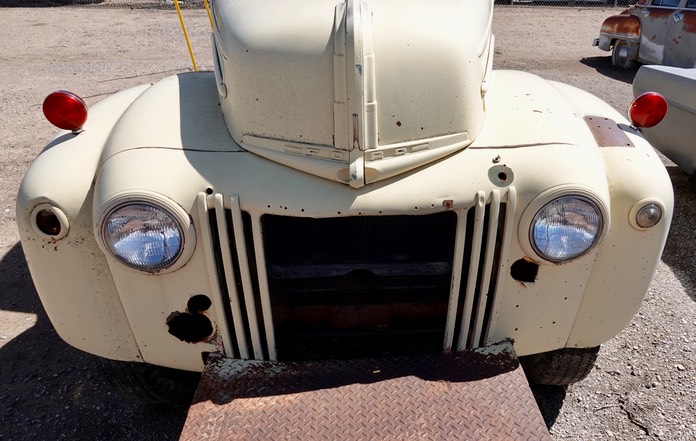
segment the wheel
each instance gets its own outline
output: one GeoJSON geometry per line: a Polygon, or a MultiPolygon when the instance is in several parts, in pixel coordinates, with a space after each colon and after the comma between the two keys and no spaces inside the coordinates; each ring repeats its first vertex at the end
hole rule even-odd
{"type": "Polygon", "coordinates": [[[520,362],[529,381],[533,383],[545,385],[555,385],[559,386],[568,385],[579,381],[585,378],[592,370],[596,361],[600,347],[598,346],[591,348],[567,348],[526,356],[520,357],[520,362]]]}
{"type": "Polygon", "coordinates": [[[116,361],[102,358],[98,358],[99,366],[109,382],[117,392],[129,398],[133,398],[146,403],[179,407],[189,406],[200,378],[200,373],[167,368],[141,363],[116,361]]]}
{"type": "Polygon", "coordinates": [[[612,65],[620,67],[626,69],[632,68],[636,66],[636,61],[630,58],[630,48],[627,42],[623,40],[617,40],[614,44],[612,51],[611,59],[612,65]]]}

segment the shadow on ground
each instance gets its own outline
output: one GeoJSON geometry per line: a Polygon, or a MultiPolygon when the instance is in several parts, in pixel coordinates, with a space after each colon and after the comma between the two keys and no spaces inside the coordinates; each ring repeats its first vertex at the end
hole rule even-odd
{"type": "Polygon", "coordinates": [[[2,424],[1,440],[49,440],[70,439],[74,441],[86,440],[178,440],[186,417],[187,407],[166,408],[129,401],[113,392],[96,365],[94,357],[69,346],[60,339],[51,325],[34,289],[21,248],[17,243],[0,262],[0,278],[3,282],[3,288],[0,292],[0,310],[31,314],[36,314],[36,325],[0,347],[0,420],[2,424]]]}
{"type": "Polygon", "coordinates": [[[625,69],[611,65],[611,56],[597,56],[595,57],[587,57],[580,60],[581,63],[596,70],[600,74],[618,81],[621,81],[628,84],[632,84],[635,76],[638,70],[638,67],[630,69],[625,69]]]}
{"type": "Polygon", "coordinates": [[[692,300],[696,301],[696,261],[696,255],[693,251],[694,231],[694,219],[696,219],[696,178],[684,172],[677,167],[666,167],[672,182],[674,190],[675,205],[672,223],[663,254],[662,259],[672,270],[684,287],[686,292],[692,300]]]}
{"type": "Polygon", "coordinates": [[[546,424],[547,428],[551,429],[559,415],[563,405],[563,402],[566,396],[566,388],[561,386],[555,386],[530,384],[532,392],[546,424]]]}

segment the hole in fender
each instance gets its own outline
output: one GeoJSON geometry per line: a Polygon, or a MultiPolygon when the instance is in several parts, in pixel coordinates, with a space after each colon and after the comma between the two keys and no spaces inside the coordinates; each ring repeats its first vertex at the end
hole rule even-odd
{"type": "Polygon", "coordinates": [[[207,296],[198,294],[191,297],[187,303],[187,312],[174,311],[167,317],[166,322],[170,334],[182,341],[190,343],[197,343],[206,340],[213,334],[214,330],[211,320],[202,313],[210,308],[212,302],[207,296]]]}
{"type": "Polygon", "coordinates": [[[537,263],[530,261],[526,259],[519,259],[513,263],[510,269],[510,273],[513,278],[514,279],[524,284],[531,284],[535,283],[538,273],[539,266],[537,263]]]}

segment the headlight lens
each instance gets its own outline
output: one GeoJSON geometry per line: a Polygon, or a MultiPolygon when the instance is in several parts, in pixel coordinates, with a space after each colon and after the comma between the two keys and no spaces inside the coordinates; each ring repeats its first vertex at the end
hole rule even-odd
{"type": "Polygon", "coordinates": [[[129,267],[145,271],[153,271],[165,268],[173,264],[180,257],[183,247],[183,234],[181,226],[170,213],[159,207],[145,203],[130,203],[121,205],[110,211],[104,220],[102,227],[102,235],[105,245],[113,256],[129,267]]]}
{"type": "Polygon", "coordinates": [[[546,204],[537,212],[533,219],[530,232],[531,243],[535,251],[543,258],[552,262],[563,262],[580,256],[588,252],[596,243],[601,235],[604,222],[600,211],[596,204],[589,199],[579,196],[565,196],[556,199],[546,204]]]}

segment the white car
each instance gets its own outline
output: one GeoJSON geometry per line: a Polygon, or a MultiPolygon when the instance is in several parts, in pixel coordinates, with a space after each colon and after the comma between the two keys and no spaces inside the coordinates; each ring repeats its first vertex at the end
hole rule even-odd
{"type": "MultiPolygon", "coordinates": [[[[71,345],[106,359],[125,377],[137,366],[151,366],[157,374],[144,380],[128,378],[128,387],[151,388],[165,379],[162,372],[201,371],[204,354],[214,352],[228,358],[271,360],[459,351],[511,340],[531,380],[548,384],[572,384],[590,373],[600,345],[620,332],[638,310],[660,258],[673,212],[671,181],[652,147],[620,112],[585,91],[519,71],[493,71],[492,0],[448,0],[425,4],[417,0],[327,1],[212,1],[214,71],[182,74],[116,93],[87,110],[79,96],[61,90],[44,102],[45,116],[64,130],[46,146],[26,174],[18,195],[17,215],[22,245],[39,295],[57,332],[71,345]]],[[[633,112],[641,118],[655,111],[640,100],[633,112]]]]}

